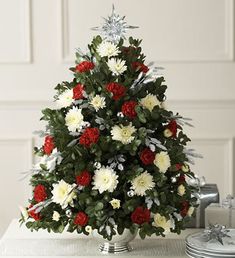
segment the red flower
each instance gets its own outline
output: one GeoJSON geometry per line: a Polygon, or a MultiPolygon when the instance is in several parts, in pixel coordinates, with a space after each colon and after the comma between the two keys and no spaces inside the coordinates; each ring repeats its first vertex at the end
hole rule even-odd
{"type": "Polygon", "coordinates": [[[150,70],[149,69],[147,66],[140,62],[133,62],[132,65],[133,69],[136,70],[138,69],[139,70],[144,73],[146,73],[150,70]]]}
{"type": "Polygon", "coordinates": [[[145,222],[149,222],[150,220],[150,210],[146,208],[140,206],[136,208],[131,215],[131,218],[132,222],[140,225],[144,223],[145,222]]]}
{"type": "Polygon", "coordinates": [[[180,175],[179,179],[178,180],[178,184],[186,183],[185,182],[185,175],[180,175]]]}
{"type": "Polygon", "coordinates": [[[37,185],[34,189],[34,200],[39,203],[40,202],[44,201],[47,197],[46,189],[44,185],[38,184],[40,185],[37,185]]]}
{"type": "Polygon", "coordinates": [[[54,137],[51,136],[49,135],[45,137],[43,149],[46,154],[49,155],[50,155],[52,151],[55,147],[54,141],[54,137]]]}
{"type": "Polygon", "coordinates": [[[125,95],[126,89],[123,85],[120,84],[115,82],[112,82],[106,85],[106,90],[112,93],[113,94],[112,98],[115,100],[118,100],[125,95]]]}
{"type": "Polygon", "coordinates": [[[90,175],[89,171],[85,170],[83,171],[77,176],[76,177],[76,182],[78,185],[87,186],[90,184],[91,180],[91,173],[90,175]]]}
{"type": "Polygon", "coordinates": [[[79,142],[80,144],[85,146],[86,147],[90,147],[92,143],[97,143],[97,142],[99,138],[99,129],[97,128],[86,128],[80,138],[79,142]]]}
{"type": "Polygon", "coordinates": [[[83,226],[87,225],[89,218],[86,213],[85,213],[81,211],[79,212],[78,212],[74,219],[74,224],[77,225],[83,226]]]}
{"type": "Polygon", "coordinates": [[[82,99],[84,96],[83,97],[84,86],[81,84],[77,84],[73,89],[73,99],[78,100],[78,99],[82,99]]]}
{"type": "Polygon", "coordinates": [[[170,130],[172,134],[172,137],[176,137],[177,131],[177,124],[175,120],[174,120],[170,121],[170,122],[167,126],[166,128],[170,130]]]}
{"type": "Polygon", "coordinates": [[[90,70],[94,69],[95,66],[93,62],[88,61],[84,61],[80,63],[76,66],[75,70],[77,70],[75,71],[81,73],[86,72],[90,70]]]}
{"type": "Polygon", "coordinates": [[[145,148],[145,150],[144,148],[140,154],[140,158],[142,162],[146,165],[152,164],[155,158],[155,153],[150,150],[149,148],[145,148]]]}
{"type": "Polygon", "coordinates": [[[132,118],[136,117],[137,113],[136,114],[135,108],[137,104],[137,102],[135,101],[128,101],[123,104],[121,110],[122,108],[122,113],[126,116],[130,118],[132,118]]]}
{"type": "MultiPolygon", "coordinates": [[[[36,213],[35,210],[30,210],[32,211],[28,211],[29,216],[33,218],[35,221],[39,221],[41,218],[41,217],[40,213],[36,213]]],[[[29,207],[29,209],[33,207],[32,203],[29,207]]]]}
{"type": "Polygon", "coordinates": [[[187,201],[185,201],[181,203],[180,215],[183,217],[185,217],[187,215],[189,208],[189,202],[187,201]]]}
{"type": "Polygon", "coordinates": [[[175,163],[175,166],[176,170],[180,170],[182,168],[182,164],[177,163],[176,165],[175,163]]]}

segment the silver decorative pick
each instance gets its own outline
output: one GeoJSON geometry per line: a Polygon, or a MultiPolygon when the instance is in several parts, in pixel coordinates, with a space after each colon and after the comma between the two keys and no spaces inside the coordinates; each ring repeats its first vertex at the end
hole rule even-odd
{"type": "Polygon", "coordinates": [[[136,26],[132,26],[127,24],[125,20],[125,16],[122,17],[118,14],[116,14],[114,5],[112,5],[112,12],[111,16],[108,16],[108,18],[103,18],[104,20],[104,22],[102,26],[100,27],[94,27],[90,29],[97,31],[100,31],[105,39],[114,43],[117,44],[121,38],[125,39],[126,38],[125,35],[128,29],[132,29],[139,28],[136,26]]]}

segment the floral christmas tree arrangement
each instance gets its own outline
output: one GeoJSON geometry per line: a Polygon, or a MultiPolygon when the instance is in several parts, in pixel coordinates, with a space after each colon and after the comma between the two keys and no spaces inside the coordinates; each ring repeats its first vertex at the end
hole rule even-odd
{"type": "Polygon", "coordinates": [[[69,82],[62,82],[56,86],[55,100],[57,108],[53,109],[47,108],[42,111],[43,115],[41,119],[48,124],[42,136],[46,138],[42,147],[35,147],[35,154],[41,158],[32,170],[31,184],[33,188],[33,194],[28,207],[22,210],[22,220],[30,230],[46,229],[50,231],[61,233],[65,230],[73,232],[88,234],[94,229],[106,239],[111,239],[117,232],[121,235],[125,228],[132,232],[138,231],[141,238],[154,234],[163,236],[168,232],[180,233],[184,226],[193,213],[197,200],[194,196],[196,189],[187,183],[187,178],[195,177],[188,164],[192,162],[193,153],[185,147],[190,140],[183,132],[182,126],[189,123],[186,119],[164,108],[166,85],[157,68],[153,68],[153,64],[146,64],[144,55],[140,46],[142,41],[130,37],[128,43],[124,43],[126,29],[133,28],[127,25],[123,18],[113,11],[112,15],[106,19],[104,25],[97,29],[102,31],[102,36],[96,36],[88,46],[89,52],[84,54],[79,49],[76,54],[76,64],[71,70],[74,76],[73,80],[69,82]]]}

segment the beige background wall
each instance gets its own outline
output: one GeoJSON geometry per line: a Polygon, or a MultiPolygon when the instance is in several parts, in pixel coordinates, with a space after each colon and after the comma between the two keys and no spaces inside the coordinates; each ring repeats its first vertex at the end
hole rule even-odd
{"type": "Polygon", "coordinates": [[[26,181],[19,182],[20,172],[28,170],[33,160],[32,146],[37,142],[32,132],[43,126],[39,123],[40,109],[51,104],[54,86],[60,81],[72,78],[67,68],[73,64],[75,48],[79,46],[84,49],[94,32],[88,29],[101,23],[100,16],[104,17],[111,12],[111,4],[115,3],[117,11],[126,16],[129,24],[140,26],[140,29],[133,31],[133,35],[143,39],[143,47],[148,60],[153,60],[158,65],[166,67],[164,73],[168,87],[168,106],[186,116],[194,119],[195,129],[187,129],[193,140],[193,146],[206,158],[198,161],[194,171],[198,174],[206,176],[208,182],[217,183],[222,197],[229,193],[235,193],[234,166],[235,104],[234,21],[234,0],[147,0],[143,1],[129,0],[96,0],[0,0],[0,137],[0,236],[10,220],[18,215],[18,204],[26,204],[29,188],[26,181]]]}

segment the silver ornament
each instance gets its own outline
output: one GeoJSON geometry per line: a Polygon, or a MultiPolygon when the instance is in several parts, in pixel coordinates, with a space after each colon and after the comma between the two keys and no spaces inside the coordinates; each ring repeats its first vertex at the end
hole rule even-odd
{"type": "Polygon", "coordinates": [[[134,192],[135,191],[131,190],[127,192],[128,197],[133,197],[134,196],[134,192]]]}
{"type": "Polygon", "coordinates": [[[177,181],[176,177],[172,177],[171,180],[172,183],[176,183],[177,181]]]}
{"type": "Polygon", "coordinates": [[[113,4],[112,8],[112,12],[110,17],[109,15],[108,18],[104,18],[104,22],[101,27],[93,27],[92,30],[99,31],[101,32],[104,38],[105,39],[112,42],[116,44],[119,42],[121,38],[125,39],[126,38],[125,35],[128,29],[132,29],[139,28],[136,26],[131,26],[126,23],[126,21],[124,21],[125,17],[126,16],[121,17],[120,15],[116,14],[115,9],[113,4]]]}
{"type": "Polygon", "coordinates": [[[69,209],[67,210],[66,211],[66,215],[69,217],[73,216],[72,215],[72,211],[69,209]]]}

